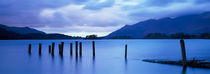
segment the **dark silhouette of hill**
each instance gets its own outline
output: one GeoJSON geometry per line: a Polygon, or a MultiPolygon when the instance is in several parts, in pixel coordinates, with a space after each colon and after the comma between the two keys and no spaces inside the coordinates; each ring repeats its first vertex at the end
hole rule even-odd
{"type": "Polygon", "coordinates": [[[151,33],[158,33],[171,34],[180,33],[189,34],[193,34],[197,35],[203,33],[210,33],[210,12],[206,12],[206,13],[199,14],[187,15],[174,18],[169,18],[169,17],[156,20],[154,19],[152,19],[140,22],[133,25],[126,25],[120,29],[117,30],[111,33],[104,38],[114,38],[121,37],[138,38],[142,38],[146,36],[151,33]]]}
{"type": "Polygon", "coordinates": [[[53,34],[46,34],[45,32],[39,31],[38,30],[26,27],[9,27],[4,25],[0,25],[0,39],[4,40],[9,39],[81,39],[81,37],[74,37],[62,34],[55,34],[57,33],[53,34]]]}
{"type": "Polygon", "coordinates": [[[0,24],[0,28],[2,28],[6,30],[14,32],[20,34],[29,34],[33,33],[46,34],[46,33],[32,28],[26,27],[11,27],[0,24]]]}

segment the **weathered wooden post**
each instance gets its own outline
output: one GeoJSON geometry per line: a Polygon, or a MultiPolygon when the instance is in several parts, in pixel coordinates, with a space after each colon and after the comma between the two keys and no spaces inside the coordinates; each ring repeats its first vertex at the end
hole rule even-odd
{"type": "Polygon", "coordinates": [[[41,50],[42,46],[40,42],[39,44],[39,55],[41,55],[41,50]]]}
{"type": "Polygon", "coordinates": [[[64,46],[64,42],[61,42],[61,48],[63,51],[64,46]]]}
{"type": "Polygon", "coordinates": [[[95,41],[92,41],[93,53],[93,57],[95,57],[95,41]]]}
{"type": "Polygon", "coordinates": [[[79,46],[80,52],[80,56],[82,56],[82,42],[79,42],[79,46]]]}
{"type": "Polygon", "coordinates": [[[73,53],[73,45],[74,44],[70,43],[70,54],[72,57],[73,53]]]}
{"type": "Polygon", "coordinates": [[[187,62],[186,57],[185,44],[183,39],[180,40],[180,41],[182,52],[182,58],[183,62],[182,60],[184,66],[185,64],[186,66],[186,60],[187,62]]]}
{"type": "Polygon", "coordinates": [[[52,56],[54,56],[54,49],[55,43],[53,41],[52,46],[52,56]]]}
{"type": "Polygon", "coordinates": [[[59,44],[59,53],[62,57],[63,56],[62,45],[63,44],[59,44]]]}
{"type": "Polygon", "coordinates": [[[61,44],[58,44],[59,54],[60,56],[61,54],[61,44]]]}
{"type": "Polygon", "coordinates": [[[51,53],[51,45],[49,45],[49,53],[51,53]]]}
{"type": "Polygon", "coordinates": [[[60,55],[63,56],[63,47],[61,43],[60,46],[60,55]]]}
{"type": "Polygon", "coordinates": [[[125,46],[125,59],[127,59],[127,43],[125,46]]]}
{"type": "Polygon", "coordinates": [[[77,40],[75,44],[76,52],[76,58],[78,55],[78,42],[77,40]]]}
{"type": "Polygon", "coordinates": [[[31,44],[29,44],[28,49],[28,53],[31,54],[31,44]]]}
{"type": "Polygon", "coordinates": [[[61,54],[63,57],[63,52],[64,46],[64,42],[61,42],[61,54]]]}
{"type": "Polygon", "coordinates": [[[62,44],[59,44],[59,54],[62,56],[63,55],[62,50],[62,44]]]}

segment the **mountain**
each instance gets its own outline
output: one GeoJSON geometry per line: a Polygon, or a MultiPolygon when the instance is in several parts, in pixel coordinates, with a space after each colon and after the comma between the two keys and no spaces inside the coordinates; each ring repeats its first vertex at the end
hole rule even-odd
{"type": "Polygon", "coordinates": [[[0,27],[0,40],[13,39],[81,39],[81,37],[74,37],[62,34],[46,34],[45,32],[39,31],[35,29],[26,27],[9,27],[1,24],[0,27]]]}
{"type": "Polygon", "coordinates": [[[11,27],[0,24],[0,28],[10,31],[20,34],[28,34],[37,33],[42,34],[46,34],[46,33],[32,28],[26,27],[11,27]]]}
{"type": "Polygon", "coordinates": [[[16,33],[11,31],[6,30],[2,28],[0,28],[0,39],[16,39],[14,38],[20,35],[16,33]]]}
{"type": "Polygon", "coordinates": [[[197,34],[206,33],[210,33],[210,12],[205,12],[207,13],[197,14],[181,16],[174,18],[169,18],[169,17],[156,20],[154,19],[152,19],[140,22],[133,25],[126,25],[120,29],[117,30],[113,32],[106,36],[106,38],[123,37],[140,38],[144,37],[145,36],[150,33],[162,33],[169,34],[178,33],[182,32],[188,34],[197,34]]]}

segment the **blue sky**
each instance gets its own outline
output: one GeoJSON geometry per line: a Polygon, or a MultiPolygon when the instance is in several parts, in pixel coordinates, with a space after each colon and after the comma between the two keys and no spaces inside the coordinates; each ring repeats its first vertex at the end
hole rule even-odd
{"type": "Polygon", "coordinates": [[[76,36],[84,36],[92,34],[96,34],[100,36],[105,36],[111,32],[116,30],[127,24],[130,25],[142,21],[149,19],[156,19],[166,17],[175,17],[188,14],[193,14],[205,12],[210,10],[210,0],[0,0],[0,23],[10,26],[30,27],[49,33],[59,33],[76,36]]]}

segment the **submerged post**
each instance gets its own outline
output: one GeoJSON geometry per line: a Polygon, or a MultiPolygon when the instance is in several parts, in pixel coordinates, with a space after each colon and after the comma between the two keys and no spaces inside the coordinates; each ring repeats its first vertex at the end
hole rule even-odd
{"type": "Polygon", "coordinates": [[[76,51],[76,58],[78,55],[78,42],[77,40],[75,45],[76,51]]]}
{"type": "Polygon", "coordinates": [[[52,46],[52,56],[54,56],[54,49],[55,43],[53,41],[52,46]]]}
{"type": "Polygon", "coordinates": [[[125,46],[125,59],[127,59],[127,43],[125,46]]]}
{"type": "Polygon", "coordinates": [[[70,43],[70,53],[71,57],[73,53],[73,45],[74,44],[70,43]]]}
{"type": "Polygon", "coordinates": [[[95,41],[92,41],[93,53],[93,57],[95,57],[95,41]]]}
{"type": "Polygon", "coordinates": [[[28,49],[28,53],[31,54],[31,44],[29,44],[28,49]]]}
{"type": "Polygon", "coordinates": [[[49,53],[51,53],[51,45],[49,45],[49,53]]]}
{"type": "Polygon", "coordinates": [[[40,42],[39,44],[39,55],[41,55],[41,50],[42,46],[40,42]]]}
{"type": "Polygon", "coordinates": [[[80,52],[80,56],[82,56],[82,42],[79,42],[79,46],[80,52]]]}
{"type": "Polygon", "coordinates": [[[180,40],[180,41],[182,52],[182,59],[183,65],[186,65],[186,57],[185,44],[183,39],[180,40]]]}

